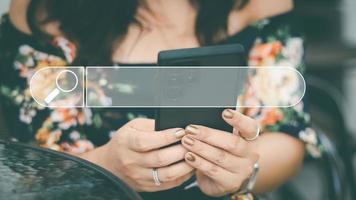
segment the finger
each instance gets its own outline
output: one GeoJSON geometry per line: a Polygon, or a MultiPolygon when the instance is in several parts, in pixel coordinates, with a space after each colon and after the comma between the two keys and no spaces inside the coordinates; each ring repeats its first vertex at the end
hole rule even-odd
{"type": "Polygon", "coordinates": [[[167,182],[163,183],[159,186],[154,185],[152,182],[146,186],[143,186],[141,187],[143,191],[148,192],[153,192],[166,190],[171,189],[177,187],[181,185],[185,182],[189,180],[194,174],[195,173],[191,172],[173,181],[169,182],[167,182]]]}
{"type": "MultiPolygon", "coordinates": [[[[183,161],[184,162],[180,162],[173,165],[157,169],[160,181],[164,183],[167,182],[171,182],[176,180],[194,171],[194,168],[185,162],[183,161]]],[[[152,181],[152,178],[151,179],[152,181]]]]}
{"type": "Polygon", "coordinates": [[[156,168],[149,168],[135,167],[131,169],[127,169],[126,171],[129,175],[128,174],[128,179],[131,180],[137,184],[139,184],[142,186],[152,186],[156,183],[155,182],[153,178],[153,169],[157,170],[158,177],[161,184],[169,182],[173,182],[193,172],[195,169],[184,161],[182,161],[166,167],[156,168]]]}
{"type": "Polygon", "coordinates": [[[151,27],[152,26],[158,26],[160,21],[159,21],[157,17],[150,12],[147,8],[138,8],[137,12],[137,16],[139,16],[145,23],[151,27]]]}
{"type": "Polygon", "coordinates": [[[186,133],[196,139],[208,144],[225,150],[236,156],[244,157],[248,156],[251,151],[250,146],[253,144],[248,144],[244,139],[237,135],[232,134],[227,132],[214,129],[203,126],[195,125],[190,125],[186,127],[186,133]]]}
{"type": "Polygon", "coordinates": [[[184,160],[184,156],[187,151],[183,146],[179,144],[180,145],[176,145],[144,153],[137,153],[140,158],[141,158],[138,162],[139,165],[144,167],[151,168],[157,168],[167,166],[182,160],[184,160]]]}
{"type": "Polygon", "coordinates": [[[185,131],[184,130],[179,128],[169,129],[161,131],[141,131],[131,127],[128,127],[126,131],[127,131],[128,137],[128,145],[129,149],[130,149],[137,152],[146,152],[164,147],[177,142],[181,140],[181,138],[185,135],[185,131]]]}
{"type": "Polygon", "coordinates": [[[192,152],[213,163],[233,173],[237,173],[243,171],[243,169],[248,168],[251,164],[250,160],[244,158],[238,157],[224,150],[210,145],[195,139],[194,138],[189,136],[185,136],[182,140],[182,144],[188,149],[188,151],[192,152]]]}
{"type": "MultiPolygon", "coordinates": [[[[194,171],[194,168],[185,162],[183,161],[170,166],[158,168],[157,169],[158,176],[161,183],[165,183],[174,181],[194,171]]],[[[151,181],[153,181],[152,173],[152,169],[147,169],[146,175],[147,175],[146,180],[151,181]]]]}
{"type": "MultiPolygon", "coordinates": [[[[169,166],[160,168],[155,168],[157,169],[158,177],[161,183],[171,182],[176,180],[194,171],[194,168],[185,162],[183,161],[169,166]]],[[[142,168],[138,170],[136,170],[136,173],[132,175],[132,179],[135,179],[137,182],[146,183],[146,187],[147,186],[154,184],[153,176],[152,172],[154,168],[142,168]]]]}
{"type": "Polygon", "coordinates": [[[185,157],[186,162],[200,172],[209,177],[218,183],[223,183],[227,181],[228,180],[233,179],[231,178],[236,176],[232,173],[205,159],[191,152],[188,152],[185,157]]]}
{"type": "Polygon", "coordinates": [[[236,129],[237,129],[241,137],[246,138],[254,138],[259,131],[259,127],[257,122],[253,119],[241,113],[231,109],[227,109],[223,111],[222,116],[225,121],[236,129]]]}
{"type": "Polygon", "coordinates": [[[128,122],[127,126],[129,126],[138,130],[145,131],[154,131],[155,129],[155,120],[151,119],[141,118],[137,118],[128,122]]]}
{"type": "Polygon", "coordinates": [[[136,20],[142,28],[144,28],[143,32],[145,30],[146,30],[150,31],[151,29],[151,25],[146,19],[139,15],[138,14],[135,18],[136,20]]]}

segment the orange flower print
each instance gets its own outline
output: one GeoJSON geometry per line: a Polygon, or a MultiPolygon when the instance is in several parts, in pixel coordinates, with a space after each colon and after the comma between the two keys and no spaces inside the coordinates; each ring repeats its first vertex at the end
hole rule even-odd
{"type": "Polygon", "coordinates": [[[72,63],[74,59],[76,56],[76,49],[77,51],[75,44],[71,42],[65,38],[61,37],[58,37],[54,39],[52,43],[56,46],[57,46],[62,49],[64,54],[67,61],[67,62],[72,63]]]}
{"type": "Polygon", "coordinates": [[[282,49],[282,43],[279,41],[275,41],[273,42],[272,42],[260,44],[257,43],[253,49],[251,51],[249,57],[249,65],[252,66],[260,66],[264,65],[266,66],[275,64],[277,55],[281,53],[282,49]]]}
{"type": "Polygon", "coordinates": [[[40,128],[37,132],[36,136],[35,137],[38,143],[39,141],[40,145],[41,143],[45,143],[49,137],[50,132],[49,131],[47,128],[40,128]]]}
{"type": "Polygon", "coordinates": [[[59,141],[62,134],[60,130],[51,131],[50,132],[48,128],[42,127],[44,128],[40,128],[37,132],[35,138],[39,145],[40,146],[46,148],[50,148],[50,149],[58,151],[61,150],[60,146],[56,143],[59,141]]]}
{"type": "Polygon", "coordinates": [[[283,114],[279,109],[275,108],[271,108],[269,109],[264,109],[261,116],[262,116],[261,123],[263,126],[270,125],[274,125],[279,121],[283,119],[283,114]]]}
{"type": "Polygon", "coordinates": [[[67,142],[65,142],[61,144],[61,149],[62,147],[63,151],[76,154],[84,153],[89,151],[95,148],[94,147],[94,146],[90,141],[86,140],[82,139],[84,140],[78,140],[73,143],[74,144],[70,144],[67,142]]]}

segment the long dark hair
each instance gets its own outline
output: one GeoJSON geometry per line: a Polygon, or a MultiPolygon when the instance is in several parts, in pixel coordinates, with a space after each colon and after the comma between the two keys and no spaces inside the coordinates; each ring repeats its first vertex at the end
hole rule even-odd
{"type": "MultiPolygon", "coordinates": [[[[53,21],[59,22],[60,26],[60,30],[67,38],[76,43],[78,48],[77,55],[75,62],[82,65],[88,64],[93,65],[98,65],[111,64],[111,58],[115,41],[120,40],[127,33],[128,27],[131,23],[135,22],[135,16],[136,10],[139,5],[139,0],[43,0],[31,0],[28,15],[28,22],[32,31],[35,36],[43,38],[49,37],[40,29],[41,25],[53,21]]],[[[241,8],[246,4],[248,0],[189,0],[196,8],[198,12],[196,24],[196,34],[201,45],[210,45],[216,43],[227,35],[227,23],[228,15],[233,7],[241,8]]]]}

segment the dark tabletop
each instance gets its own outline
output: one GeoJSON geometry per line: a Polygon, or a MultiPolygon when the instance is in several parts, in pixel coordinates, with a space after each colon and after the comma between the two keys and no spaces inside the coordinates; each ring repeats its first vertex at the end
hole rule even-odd
{"type": "Polygon", "coordinates": [[[107,200],[111,199],[128,200],[132,200],[141,199],[138,195],[113,175],[101,168],[86,161],[68,155],[45,149],[32,147],[18,143],[6,142],[0,140],[0,199],[14,200],[21,199],[30,200],[34,199],[38,200],[45,199],[63,199],[67,200],[72,199],[84,199],[107,200]]]}

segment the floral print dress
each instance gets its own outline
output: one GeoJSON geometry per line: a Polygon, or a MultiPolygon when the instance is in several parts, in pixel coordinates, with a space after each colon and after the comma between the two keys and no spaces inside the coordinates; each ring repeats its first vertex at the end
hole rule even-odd
{"type": "MultiPolygon", "coordinates": [[[[44,108],[38,105],[31,97],[28,84],[29,80],[38,69],[47,66],[65,66],[70,65],[75,57],[76,50],[75,45],[64,38],[56,38],[49,44],[21,33],[12,26],[7,15],[1,18],[0,35],[0,92],[1,102],[13,139],[18,141],[27,142],[43,147],[71,153],[81,153],[92,150],[97,146],[105,144],[116,131],[128,121],[138,117],[154,118],[152,109],[120,109],[86,108],[44,108]]],[[[305,69],[303,58],[303,40],[289,23],[289,14],[287,14],[256,22],[239,33],[226,39],[223,43],[241,43],[249,53],[248,62],[249,66],[293,66],[302,73],[305,69]]],[[[266,107],[252,108],[241,108],[240,111],[258,121],[262,132],[276,132],[288,134],[305,142],[308,156],[320,157],[323,149],[314,130],[310,126],[310,117],[304,100],[294,106],[286,108],[270,108],[266,107]]],[[[262,96],[263,92],[247,87],[244,92],[239,98],[239,103],[250,101],[262,106],[268,97],[262,96]]],[[[248,78],[254,83],[262,85],[263,75],[256,74],[248,78]]],[[[273,91],[279,88],[268,88],[273,91]]],[[[242,198],[253,198],[249,195],[242,198]]]]}

